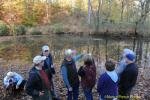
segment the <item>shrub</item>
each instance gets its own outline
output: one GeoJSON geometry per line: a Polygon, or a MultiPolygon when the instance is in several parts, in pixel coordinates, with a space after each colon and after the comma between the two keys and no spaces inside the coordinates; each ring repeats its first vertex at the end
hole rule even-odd
{"type": "Polygon", "coordinates": [[[17,25],[19,26],[15,26],[14,30],[17,36],[18,35],[25,35],[26,33],[26,29],[24,25],[17,25]]]}
{"type": "Polygon", "coordinates": [[[55,24],[52,26],[52,29],[54,33],[58,33],[63,31],[63,24],[59,23],[55,24]]]}
{"type": "Polygon", "coordinates": [[[38,30],[34,29],[29,33],[32,35],[42,35],[42,32],[38,30]]]}
{"type": "Polygon", "coordinates": [[[0,21],[0,36],[5,36],[9,35],[9,29],[7,25],[3,22],[0,21]]]}

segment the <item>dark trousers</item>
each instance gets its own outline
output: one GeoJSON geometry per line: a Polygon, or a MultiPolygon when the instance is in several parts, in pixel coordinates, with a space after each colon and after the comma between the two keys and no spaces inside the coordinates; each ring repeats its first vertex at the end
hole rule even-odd
{"type": "Polygon", "coordinates": [[[16,84],[18,83],[13,83],[9,85],[9,87],[5,90],[8,91],[10,92],[8,93],[16,94],[24,90],[24,87],[26,83],[26,80],[23,80],[19,86],[18,90],[17,88],[16,90],[16,84]]]}
{"type": "Polygon", "coordinates": [[[83,89],[86,100],[93,100],[92,89],[83,89]]]}
{"type": "Polygon", "coordinates": [[[130,100],[130,97],[131,89],[127,91],[123,90],[120,89],[119,92],[119,100],[130,100]]]}
{"type": "Polygon", "coordinates": [[[72,91],[68,91],[67,96],[67,100],[78,100],[79,90],[79,86],[78,86],[71,87],[74,89],[72,91]]]}

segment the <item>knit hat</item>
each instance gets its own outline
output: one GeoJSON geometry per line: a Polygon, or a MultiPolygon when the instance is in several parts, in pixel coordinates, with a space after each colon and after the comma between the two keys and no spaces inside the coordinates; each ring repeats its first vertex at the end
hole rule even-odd
{"type": "Polygon", "coordinates": [[[127,54],[126,57],[128,60],[133,61],[135,60],[135,55],[131,54],[127,54]]]}
{"type": "Polygon", "coordinates": [[[131,50],[127,48],[126,47],[123,51],[123,55],[124,57],[128,54],[133,54],[135,57],[135,53],[131,50]]]}

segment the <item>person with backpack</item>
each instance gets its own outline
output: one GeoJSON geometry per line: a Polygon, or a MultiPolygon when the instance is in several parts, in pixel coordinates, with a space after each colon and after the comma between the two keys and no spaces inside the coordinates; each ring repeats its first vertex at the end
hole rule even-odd
{"type": "Polygon", "coordinates": [[[66,50],[65,51],[65,57],[62,63],[61,68],[61,72],[63,79],[63,80],[68,91],[67,96],[67,100],[78,100],[79,90],[79,79],[76,66],[75,62],[79,60],[83,55],[82,54],[80,55],[74,56],[73,58],[72,54],[72,50],[70,49],[66,50]]]}
{"type": "Polygon", "coordinates": [[[105,66],[106,68],[106,72],[101,75],[98,80],[97,90],[99,94],[100,98],[99,96],[99,100],[118,100],[116,99],[118,95],[118,76],[115,70],[115,63],[111,60],[107,60],[109,61],[106,61],[105,66]]]}
{"type": "Polygon", "coordinates": [[[96,81],[96,68],[93,57],[90,55],[88,54],[83,57],[84,63],[84,65],[80,67],[79,71],[78,72],[78,73],[81,78],[81,85],[83,89],[85,97],[86,97],[86,100],[93,100],[92,90],[95,85],[96,81]]]}
{"type": "Polygon", "coordinates": [[[26,91],[28,95],[32,96],[33,100],[52,100],[52,96],[51,91],[52,90],[51,85],[52,87],[51,83],[51,80],[49,80],[53,77],[49,76],[50,70],[45,71],[45,70],[42,69],[42,68],[44,65],[44,61],[46,58],[46,56],[37,55],[39,56],[35,56],[33,60],[33,62],[34,66],[32,68],[29,73],[29,77],[26,85],[26,91]]]}

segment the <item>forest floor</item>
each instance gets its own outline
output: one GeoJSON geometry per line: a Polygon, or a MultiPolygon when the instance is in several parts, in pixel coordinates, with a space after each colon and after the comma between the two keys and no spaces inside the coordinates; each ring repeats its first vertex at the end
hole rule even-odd
{"type": "MultiPolygon", "coordinates": [[[[150,68],[139,68],[139,74],[138,79],[136,85],[133,89],[132,94],[131,94],[133,98],[132,100],[150,100],[150,78],[145,79],[144,76],[145,71],[149,72],[147,71],[149,70],[150,72],[150,68]]],[[[31,100],[31,97],[29,96],[24,92],[16,96],[17,97],[6,95],[4,90],[3,87],[3,82],[2,84],[3,78],[6,74],[6,72],[11,68],[7,67],[4,67],[0,66],[0,94],[1,92],[0,96],[0,100],[31,100]]],[[[60,68],[58,67],[56,67],[56,74],[55,79],[54,77],[56,91],[59,96],[61,100],[66,100],[66,88],[64,87],[62,79],[60,73],[60,68]]],[[[25,79],[27,79],[29,70],[32,68],[27,66],[30,66],[28,65],[20,67],[19,68],[15,66],[11,67],[12,71],[15,71],[19,73],[25,77],[25,79]]],[[[94,87],[93,92],[94,100],[98,100],[98,93],[96,91],[96,85],[95,88],[94,87]]],[[[84,100],[84,98],[83,93],[81,88],[80,87],[79,100],[84,100]]]]}

